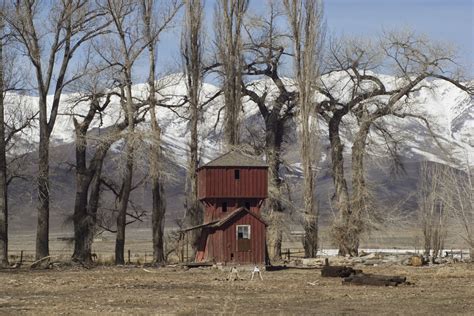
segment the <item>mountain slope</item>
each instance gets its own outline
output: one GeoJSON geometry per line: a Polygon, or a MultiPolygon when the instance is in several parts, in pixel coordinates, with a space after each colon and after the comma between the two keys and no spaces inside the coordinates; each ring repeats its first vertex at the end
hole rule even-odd
{"type": "MultiPolygon", "coordinates": [[[[386,166],[379,167],[371,162],[387,160],[380,135],[372,134],[369,145],[369,177],[393,194],[381,193],[388,199],[399,200],[405,198],[415,187],[420,162],[426,160],[448,164],[461,168],[465,168],[466,162],[474,162],[474,102],[468,95],[453,85],[438,80],[427,83],[433,89],[423,89],[415,94],[415,99],[410,109],[412,113],[427,116],[433,130],[442,142],[443,150],[437,146],[428,130],[419,120],[411,119],[386,118],[385,122],[401,142],[401,152],[408,167],[408,173],[400,178],[393,180],[386,166]]],[[[72,103],[76,95],[63,95],[59,116],[52,135],[52,229],[61,229],[64,222],[72,214],[74,195],[74,171],[71,166],[74,162],[74,133],[71,113],[85,113],[88,105],[82,103],[72,109],[72,103]]],[[[168,209],[168,222],[183,215],[183,194],[189,132],[187,125],[187,108],[164,108],[159,108],[158,115],[163,132],[163,146],[168,158],[164,166],[170,176],[167,187],[168,209]]],[[[201,163],[205,163],[222,153],[221,137],[222,127],[222,99],[218,97],[203,110],[199,128],[201,163]]],[[[15,181],[10,189],[11,228],[35,227],[35,182],[15,181]]],[[[284,148],[284,166],[282,170],[286,182],[291,184],[293,202],[298,206],[300,198],[298,194],[301,174],[296,122],[287,127],[288,131],[284,148]]],[[[321,157],[318,184],[318,194],[323,214],[329,215],[329,199],[332,193],[332,182],[329,172],[327,129],[321,121],[321,157]]],[[[34,176],[35,149],[38,141],[38,129],[30,128],[17,138],[14,153],[29,152],[28,160],[31,164],[26,170],[34,176]]],[[[160,92],[168,104],[177,103],[186,92],[186,86],[179,74],[160,79],[159,84],[164,87],[160,92]]],[[[114,98],[107,113],[94,121],[92,135],[99,134],[105,129],[121,119],[121,110],[118,98],[114,98]]],[[[257,108],[252,102],[244,100],[243,130],[255,129],[262,137],[263,123],[257,108]]],[[[23,113],[35,111],[37,97],[10,95],[6,98],[12,105],[20,103],[23,113]]],[[[343,137],[346,153],[350,150],[354,119],[348,117],[344,124],[343,137]]],[[[134,193],[134,198],[140,201],[144,208],[150,209],[150,192],[146,188],[134,193]]],[[[204,84],[202,96],[203,101],[215,94],[219,89],[211,84],[204,84]]],[[[119,143],[114,146],[109,159],[113,162],[120,157],[121,147],[119,143]]],[[[262,80],[254,83],[254,90],[259,91],[271,86],[270,82],[262,80]]],[[[146,88],[143,84],[134,86],[134,94],[139,97],[146,93],[146,88]]],[[[145,158],[138,173],[146,173],[147,165],[145,158]]],[[[10,118],[16,115],[18,107],[11,106],[10,118]]],[[[138,129],[147,131],[149,122],[144,122],[138,129]]],[[[110,163],[107,170],[114,173],[114,164],[110,163]]],[[[145,148],[141,157],[147,157],[145,148]]]]}

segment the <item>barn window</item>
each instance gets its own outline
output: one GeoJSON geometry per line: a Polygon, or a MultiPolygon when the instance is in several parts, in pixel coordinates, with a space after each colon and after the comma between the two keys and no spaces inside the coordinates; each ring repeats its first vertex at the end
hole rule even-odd
{"type": "Polygon", "coordinates": [[[234,176],[235,180],[239,180],[240,178],[240,170],[234,170],[234,176]]]}
{"type": "Polygon", "coordinates": [[[250,225],[237,225],[236,229],[237,231],[237,250],[240,251],[250,251],[251,247],[250,240],[250,235],[251,231],[250,229],[250,225]]]}
{"type": "Polygon", "coordinates": [[[227,212],[227,202],[223,202],[222,205],[222,212],[227,212]]]}

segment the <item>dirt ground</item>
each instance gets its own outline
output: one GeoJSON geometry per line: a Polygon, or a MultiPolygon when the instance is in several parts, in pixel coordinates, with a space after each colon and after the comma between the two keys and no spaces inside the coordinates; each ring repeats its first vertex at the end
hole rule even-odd
{"type": "Polygon", "coordinates": [[[342,285],[339,278],[321,278],[319,270],[298,270],[294,269],[263,273],[264,281],[250,281],[250,272],[241,270],[240,275],[245,280],[232,282],[225,281],[228,272],[209,268],[196,268],[185,270],[179,267],[153,268],[127,267],[97,267],[90,270],[73,268],[31,271],[27,269],[12,271],[0,270],[0,315],[34,314],[64,314],[179,314],[188,315],[226,314],[299,315],[305,314],[338,315],[360,314],[445,315],[472,314],[474,310],[474,264],[458,264],[430,267],[414,267],[396,266],[360,267],[364,272],[391,275],[405,275],[411,284],[394,287],[357,286],[342,285]]]}

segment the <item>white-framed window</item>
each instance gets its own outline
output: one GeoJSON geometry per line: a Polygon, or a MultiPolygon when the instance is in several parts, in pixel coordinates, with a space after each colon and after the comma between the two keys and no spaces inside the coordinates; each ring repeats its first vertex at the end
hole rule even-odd
{"type": "Polygon", "coordinates": [[[251,234],[251,230],[250,225],[237,225],[236,227],[237,241],[237,251],[242,252],[246,252],[251,251],[251,239],[250,241],[251,234]]]}
{"type": "Polygon", "coordinates": [[[250,230],[250,225],[237,225],[236,232],[237,230],[237,238],[238,240],[243,239],[250,239],[251,229],[250,230]]]}

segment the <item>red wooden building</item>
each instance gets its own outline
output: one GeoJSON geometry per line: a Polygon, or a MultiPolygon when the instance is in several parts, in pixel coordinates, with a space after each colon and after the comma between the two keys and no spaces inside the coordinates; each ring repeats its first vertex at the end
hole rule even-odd
{"type": "Polygon", "coordinates": [[[232,151],[221,156],[198,169],[198,197],[205,207],[204,224],[193,228],[201,228],[201,236],[198,243],[198,248],[195,260],[201,262],[242,263],[261,264],[265,263],[265,242],[266,224],[260,216],[260,209],[268,193],[267,180],[267,171],[268,167],[264,162],[235,151],[232,151]]]}

